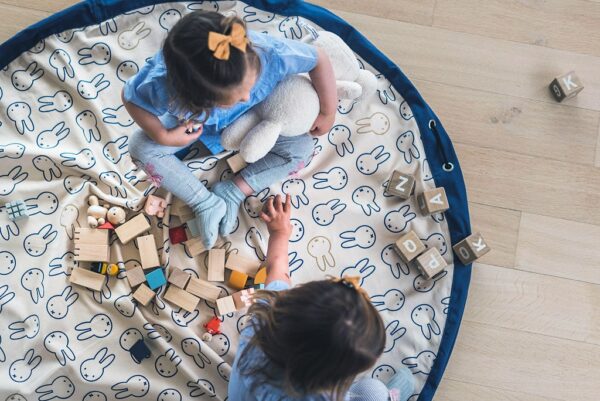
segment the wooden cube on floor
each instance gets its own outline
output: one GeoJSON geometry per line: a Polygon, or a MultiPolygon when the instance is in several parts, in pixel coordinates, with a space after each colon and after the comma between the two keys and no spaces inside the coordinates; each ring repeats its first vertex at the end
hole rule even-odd
{"type": "Polygon", "coordinates": [[[73,268],[69,277],[69,281],[74,284],[82,286],[96,291],[100,291],[105,281],[105,276],[80,267],[73,268]]]}
{"type": "Polygon", "coordinates": [[[238,290],[242,290],[245,286],[247,282],[248,278],[248,275],[244,273],[240,272],[236,270],[231,270],[227,285],[232,288],[238,290]]]}
{"type": "Polygon", "coordinates": [[[550,85],[550,89],[552,94],[556,100],[560,102],[566,99],[573,97],[579,93],[584,88],[581,82],[573,70],[568,73],[558,77],[553,80],[550,85]]]}
{"type": "Polygon", "coordinates": [[[442,212],[449,209],[449,205],[444,188],[440,187],[429,191],[426,191],[418,195],[417,198],[418,207],[423,215],[430,215],[438,212],[442,212]]]}
{"type": "Polygon", "coordinates": [[[246,258],[238,254],[230,253],[228,257],[226,262],[225,267],[231,270],[235,270],[244,273],[250,277],[254,277],[261,266],[261,262],[246,258]]]}
{"type": "Polygon", "coordinates": [[[462,263],[466,265],[471,263],[478,259],[490,251],[489,247],[484,240],[480,233],[475,233],[464,239],[452,247],[456,255],[458,256],[462,263]]]}
{"type": "Polygon", "coordinates": [[[143,269],[147,269],[156,267],[160,265],[160,262],[158,257],[158,253],[155,242],[154,236],[151,234],[149,235],[141,236],[136,238],[137,245],[139,249],[140,258],[143,269]]]}
{"type": "Polygon", "coordinates": [[[413,230],[398,239],[394,245],[395,250],[397,251],[402,260],[406,263],[410,262],[412,260],[424,251],[427,248],[413,230]]]}
{"type": "Polygon", "coordinates": [[[400,172],[395,170],[392,175],[388,183],[386,191],[388,194],[397,196],[403,199],[409,199],[413,191],[415,184],[415,178],[411,175],[400,172]]]}
{"type": "Polygon", "coordinates": [[[251,306],[253,302],[253,296],[255,291],[254,288],[249,288],[232,294],[233,300],[237,311],[238,310],[251,306]]]}
{"type": "Polygon", "coordinates": [[[233,173],[236,173],[240,171],[246,167],[247,165],[246,161],[242,158],[242,156],[238,153],[226,159],[226,161],[233,173]]]}
{"type": "Polygon", "coordinates": [[[122,243],[125,244],[134,238],[146,231],[150,230],[150,226],[144,215],[140,213],[133,218],[129,220],[115,229],[115,232],[122,243]]]}
{"type": "Polygon", "coordinates": [[[144,284],[141,284],[133,294],[133,298],[137,301],[144,306],[146,306],[153,298],[156,295],[154,291],[152,291],[149,287],[144,284]]]}
{"type": "Polygon", "coordinates": [[[207,281],[224,281],[225,249],[210,249],[208,256],[208,274],[207,281]]]}
{"type": "Polygon", "coordinates": [[[217,309],[217,314],[221,316],[231,313],[236,312],[236,308],[235,303],[232,296],[228,296],[226,297],[217,299],[216,303],[217,309]]]}
{"type": "Polygon", "coordinates": [[[421,255],[417,257],[416,262],[418,267],[422,274],[425,278],[430,279],[442,271],[443,271],[447,264],[441,255],[437,248],[431,248],[425,252],[421,255]]]}
{"type": "Polygon", "coordinates": [[[164,299],[189,312],[193,312],[195,309],[200,299],[194,295],[186,291],[175,286],[172,285],[168,287],[166,292],[164,296],[164,299]]]}
{"type": "Polygon", "coordinates": [[[127,278],[129,283],[132,288],[146,281],[146,277],[144,272],[142,268],[138,266],[133,267],[127,270],[126,271],[127,278]]]}
{"type": "Polygon", "coordinates": [[[212,302],[216,302],[219,297],[221,292],[220,288],[212,284],[207,281],[192,277],[187,284],[186,291],[199,297],[207,300],[212,302]]]}
{"type": "Polygon", "coordinates": [[[185,289],[186,286],[191,277],[190,274],[176,267],[171,266],[169,275],[168,282],[180,288],[185,289]]]}
{"type": "Polygon", "coordinates": [[[207,251],[206,247],[205,247],[200,238],[192,238],[184,242],[184,244],[186,247],[189,254],[193,257],[201,254],[207,251]]]}

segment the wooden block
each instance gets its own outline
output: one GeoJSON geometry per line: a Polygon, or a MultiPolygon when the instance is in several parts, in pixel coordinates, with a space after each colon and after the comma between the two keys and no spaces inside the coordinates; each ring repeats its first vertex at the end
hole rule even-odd
{"type": "Polygon", "coordinates": [[[104,262],[110,262],[110,249],[109,245],[102,245],[80,244],[76,242],[74,249],[74,259],[77,261],[104,262]]]}
{"type": "Polygon", "coordinates": [[[429,279],[433,278],[434,276],[443,271],[447,264],[437,249],[438,248],[431,248],[416,258],[417,265],[421,272],[423,276],[429,279]]]}
{"type": "Polygon", "coordinates": [[[245,286],[247,282],[248,278],[248,275],[244,273],[240,272],[236,270],[231,270],[231,274],[230,274],[228,282],[228,286],[237,290],[242,290],[245,286]]]}
{"type": "Polygon", "coordinates": [[[411,175],[400,172],[395,170],[392,174],[387,186],[386,193],[397,196],[403,199],[408,199],[411,195],[415,186],[415,178],[411,175]]]}
{"type": "Polygon", "coordinates": [[[560,102],[566,99],[573,97],[579,93],[584,88],[581,82],[573,70],[565,74],[560,76],[556,78],[551,82],[550,87],[551,92],[555,99],[560,102]]]}
{"type": "Polygon", "coordinates": [[[228,257],[225,266],[226,267],[231,270],[235,270],[246,274],[251,277],[254,277],[261,266],[261,262],[252,260],[239,255],[240,254],[231,253],[228,257]]]}
{"type": "Polygon", "coordinates": [[[233,173],[236,173],[240,171],[246,167],[247,165],[246,161],[242,158],[242,156],[238,153],[226,159],[226,161],[233,173]]]}
{"type": "Polygon", "coordinates": [[[140,258],[143,269],[147,269],[156,267],[160,265],[154,237],[151,233],[150,235],[141,236],[136,238],[137,245],[139,249],[140,258]]]}
{"type": "Polygon", "coordinates": [[[199,279],[192,277],[187,284],[186,291],[199,297],[208,300],[212,302],[216,302],[219,297],[221,292],[220,288],[212,284],[207,281],[199,279]]]}
{"type": "Polygon", "coordinates": [[[162,286],[167,284],[167,280],[164,274],[162,267],[154,270],[146,274],[145,273],[146,280],[150,289],[154,290],[162,286]]]}
{"type": "Polygon", "coordinates": [[[126,272],[128,281],[131,287],[134,287],[146,281],[146,278],[144,272],[142,268],[138,266],[135,267],[127,270],[126,272]]]}
{"type": "Polygon", "coordinates": [[[216,303],[217,309],[217,314],[221,316],[230,313],[236,312],[236,308],[235,303],[232,296],[217,299],[216,303]]]}
{"type": "Polygon", "coordinates": [[[210,249],[208,256],[208,274],[207,281],[224,281],[225,249],[210,249]]]}
{"type": "Polygon", "coordinates": [[[254,288],[249,288],[232,294],[232,297],[237,311],[238,310],[251,306],[253,302],[253,296],[255,291],[254,288]]]}
{"type": "Polygon", "coordinates": [[[192,239],[185,241],[184,244],[187,248],[188,251],[192,257],[196,256],[203,253],[207,251],[200,238],[192,238],[192,239]]]}
{"type": "Polygon", "coordinates": [[[163,218],[167,204],[166,200],[160,197],[152,195],[148,195],[148,196],[144,205],[144,212],[149,215],[155,215],[159,218],[163,218]]]}
{"type": "Polygon", "coordinates": [[[109,245],[109,230],[78,227],[75,228],[74,240],[76,244],[104,245],[109,245]]]}
{"type": "Polygon", "coordinates": [[[189,220],[190,219],[184,220],[184,217],[186,217],[191,215],[193,219],[194,214],[193,210],[186,204],[181,200],[177,198],[175,198],[171,206],[171,209],[170,214],[181,218],[182,222],[189,220]]]}
{"type": "Polygon", "coordinates": [[[463,264],[467,265],[489,252],[490,250],[489,246],[486,243],[480,233],[475,233],[464,239],[452,247],[455,253],[459,258],[463,264]]]}
{"type": "Polygon", "coordinates": [[[164,298],[166,300],[189,312],[193,312],[195,309],[200,299],[194,295],[186,291],[175,286],[172,285],[167,288],[164,298]]]}
{"type": "Polygon", "coordinates": [[[185,289],[186,286],[191,277],[190,274],[176,267],[171,266],[169,275],[168,282],[180,288],[185,289]]]}
{"type": "Polygon", "coordinates": [[[145,231],[149,231],[150,226],[143,214],[138,214],[133,218],[129,220],[125,223],[115,229],[116,234],[123,244],[125,244],[131,240],[145,231]]]}
{"type": "Polygon", "coordinates": [[[267,271],[266,267],[261,267],[256,274],[253,280],[254,285],[263,284],[266,282],[267,275],[267,271]]]}
{"type": "Polygon", "coordinates": [[[83,268],[75,267],[72,271],[69,280],[71,283],[85,287],[96,291],[100,291],[105,281],[105,276],[91,271],[83,268]]]}
{"type": "Polygon", "coordinates": [[[146,306],[153,298],[156,295],[154,291],[152,291],[149,287],[144,284],[141,284],[133,294],[133,298],[138,301],[138,302],[144,306],[146,306]]]}
{"type": "Polygon", "coordinates": [[[395,250],[397,251],[402,260],[406,263],[410,262],[412,260],[424,251],[426,248],[422,241],[419,238],[414,231],[411,230],[410,232],[404,235],[398,239],[394,245],[395,250]]]}
{"type": "Polygon", "coordinates": [[[184,226],[180,226],[178,227],[174,227],[169,229],[169,238],[171,242],[171,244],[176,244],[184,242],[188,240],[188,237],[184,226]]]}
{"type": "Polygon", "coordinates": [[[440,187],[432,190],[423,192],[417,196],[417,200],[418,206],[422,214],[426,215],[430,215],[438,212],[442,212],[449,209],[449,205],[444,188],[440,187]]]}

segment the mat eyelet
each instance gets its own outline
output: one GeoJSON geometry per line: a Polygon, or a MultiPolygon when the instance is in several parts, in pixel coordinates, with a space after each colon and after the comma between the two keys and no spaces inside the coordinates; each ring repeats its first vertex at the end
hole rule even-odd
{"type": "Polygon", "coordinates": [[[442,165],[442,169],[447,172],[452,172],[454,169],[454,164],[450,162],[447,162],[442,165]]]}

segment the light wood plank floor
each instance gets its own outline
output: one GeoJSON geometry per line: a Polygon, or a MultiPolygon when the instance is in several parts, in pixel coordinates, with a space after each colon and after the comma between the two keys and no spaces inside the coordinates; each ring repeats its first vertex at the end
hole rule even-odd
{"type": "MultiPolygon", "coordinates": [[[[436,401],[488,401],[600,400],[600,188],[600,0],[380,0],[368,3],[362,0],[314,0],[352,23],[402,67],[441,118],[456,145],[467,183],[474,230],[482,230],[495,250],[474,267],[471,291],[459,338],[436,401]],[[576,98],[558,105],[550,96],[547,87],[553,76],[575,69],[586,87],[576,98]]],[[[0,40],[5,40],[20,29],[76,2],[69,0],[0,0],[0,40]]]]}

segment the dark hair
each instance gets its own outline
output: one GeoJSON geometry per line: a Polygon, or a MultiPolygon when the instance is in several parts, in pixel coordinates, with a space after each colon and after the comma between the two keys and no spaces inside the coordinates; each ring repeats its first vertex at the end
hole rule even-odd
{"type": "Polygon", "coordinates": [[[284,391],[291,397],[326,394],[334,400],[341,400],[358,374],[373,366],[385,347],[385,328],[381,317],[368,299],[355,289],[329,280],[310,282],[282,292],[258,291],[254,303],[249,310],[255,334],[240,356],[238,363],[241,375],[253,375],[256,379],[252,392],[263,384],[269,383],[282,386],[284,391]],[[258,347],[268,358],[257,363],[247,356],[258,347]]]}
{"type": "Polygon", "coordinates": [[[233,88],[243,82],[249,67],[260,69],[260,61],[250,42],[247,46],[245,53],[231,45],[229,60],[221,60],[214,57],[212,52],[208,47],[208,35],[210,31],[228,35],[234,23],[240,24],[246,29],[244,22],[236,17],[226,17],[216,12],[198,11],[193,11],[182,18],[173,26],[164,41],[162,50],[167,71],[167,82],[172,100],[171,104],[179,113],[190,111],[197,117],[204,114],[207,118],[211,109],[221,102],[225,101],[229,89],[233,88]]]}

